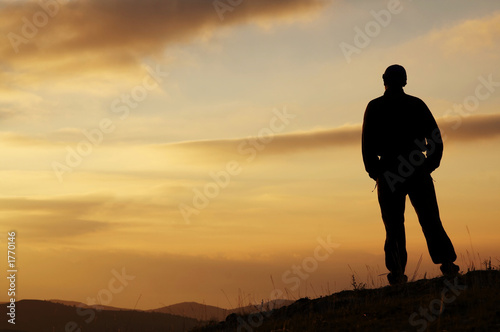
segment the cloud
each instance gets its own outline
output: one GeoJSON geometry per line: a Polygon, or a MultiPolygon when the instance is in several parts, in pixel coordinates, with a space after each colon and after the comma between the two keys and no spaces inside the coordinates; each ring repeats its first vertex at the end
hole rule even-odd
{"type": "Polygon", "coordinates": [[[85,214],[98,208],[106,203],[107,201],[112,200],[112,197],[102,196],[77,196],[73,197],[45,199],[25,198],[16,197],[14,198],[0,198],[0,210],[5,211],[30,211],[43,214],[52,213],[64,214],[67,213],[73,213],[75,216],[85,214]]]}
{"type": "Polygon", "coordinates": [[[429,94],[436,90],[441,94],[450,88],[450,93],[468,80],[467,77],[475,78],[481,74],[492,73],[496,71],[500,46],[500,10],[483,17],[466,20],[452,26],[433,30],[422,36],[398,46],[391,50],[382,50],[392,55],[396,54],[399,58],[407,58],[407,63],[413,73],[411,81],[415,82],[418,78],[429,90],[429,94]],[[455,68],[461,68],[458,72],[455,68]]]}
{"type": "Polygon", "coordinates": [[[485,114],[471,115],[467,117],[446,117],[438,119],[442,133],[445,135],[449,136],[449,140],[469,141],[493,139],[500,136],[500,114],[485,114]]]}
{"type": "MultiPolygon", "coordinates": [[[[83,195],[33,196],[0,197],[0,228],[15,225],[15,229],[21,233],[32,242],[46,242],[56,239],[62,241],[76,241],[85,242],[91,233],[93,238],[105,236],[110,233],[118,237],[135,236],[146,228],[154,228],[158,231],[166,227],[170,227],[173,223],[168,221],[179,215],[177,201],[173,198],[172,190],[169,183],[167,188],[157,188],[146,195],[137,195],[133,192],[112,194],[109,184],[106,193],[95,192],[83,195]]],[[[118,238],[107,240],[107,244],[111,246],[121,240],[118,238]]],[[[159,182],[166,181],[160,177],[159,182]]]]}
{"type": "Polygon", "coordinates": [[[261,144],[268,153],[284,153],[295,152],[305,150],[357,144],[360,140],[361,125],[355,125],[351,126],[347,126],[331,129],[281,134],[261,138],[256,137],[241,139],[219,140],[208,140],[183,142],[165,146],[167,147],[172,146],[178,148],[188,149],[189,150],[194,149],[201,152],[210,153],[214,151],[236,151],[239,149],[244,149],[246,146],[251,147],[256,145],[261,146],[261,144]]]}
{"type": "Polygon", "coordinates": [[[23,197],[7,198],[0,198],[0,209],[2,213],[1,223],[15,225],[16,229],[21,232],[32,241],[39,241],[43,242],[50,241],[54,239],[66,239],[84,236],[98,232],[107,231],[120,225],[119,223],[112,223],[95,220],[92,215],[94,211],[102,209],[108,200],[100,197],[79,196],[81,197],[57,198],[49,198],[43,199],[23,197]],[[15,218],[15,224],[11,221],[15,218]]]}
{"type": "MultiPolygon", "coordinates": [[[[153,150],[171,150],[177,153],[184,153],[221,158],[225,158],[250,148],[263,147],[262,150],[256,149],[264,154],[282,154],[348,146],[359,146],[361,142],[361,124],[354,124],[328,129],[280,134],[276,134],[271,137],[258,137],[212,140],[205,140],[178,142],[158,145],[145,145],[149,150],[152,146],[153,150]]],[[[470,141],[494,139],[500,136],[500,113],[493,114],[481,114],[465,116],[449,116],[436,119],[442,132],[450,143],[457,141],[470,141]]],[[[64,130],[59,130],[44,136],[19,134],[10,132],[0,133],[1,142],[7,146],[24,147],[28,148],[33,146],[42,147],[62,146],[75,143],[78,139],[82,139],[74,129],[68,128],[64,130]]]]}
{"type": "MultiPolygon", "coordinates": [[[[405,53],[413,57],[407,56],[410,59],[416,57],[415,61],[422,63],[427,62],[427,58],[431,59],[439,65],[443,65],[443,61],[436,61],[436,59],[443,58],[447,61],[453,60],[462,61],[475,61],[479,58],[484,61],[489,60],[496,60],[500,48],[499,44],[500,40],[500,11],[496,11],[487,16],[476,18],[468,19],[434,29],[425,34],[419,36],[404,43],[395,45],[395,49],[389,50],[391,55],[396,54],[401,58],[401,54],[405,53]]],[[[388,52],[387,48],[381,48],[382,51],[388,52]]],[[[472,68],[477,68],[477,66],[468,66],[472,68]]]]}
{"type": "Polygon", "coordinates": [[[325,4],[324,0],[260,0],[244,1],[239,5],[230,7],[221,15],[214,6],[214,1],[200,0],[142,0],[96,0],[60,1],[18,1],[3,5],[0,15],[0,30],[11,42],[2,43],[0,47],[0,55],[3,61],[27,67],[35,67],[43,73],[42,65],[46,68],[55,67],[68,73],[81,72],[91,70],[124,68],[123,66],[135,65],[145,57],[160,55],[169,44],[188,42],[197,37],[209,35],[219,27],[270,20],[277,21],[291,17],[307,15],[325,4]],[[51,4],[50,10],[43,10],[40,3],[51,4]],[[40,27],[22,28],[37,21],[40,27]],[[47,12],[52,15],[43,14],[47,12]]]}
{"type": "Polygon", "coordinates": [[[443,54],[448,57],[459,55],[469,55],[480,56],[481,58],[488,57],[495,60],[499,50],[500,22],[500,12],[496,12],[488,16],[480,19],[473,19],[467,20],[462,23],[451,28],[432,32],[426,37],[428,42],[432,44],[432,48],[439,48],[443,54]]]}
{"type": "Polygon", "coordinates": [[[13,110],[9,109],[6,109],[2,108],[2,105],[0,105],[0,122],[2,122],[9,119],[13,118],[17,115],[16,114],[13,110]]]}
{"type": "MultiPolygon", "coordinates": [[[[265,148],[261,150],[263,154],[275,154],[292,153],[330,148],[336,148],[346,146],[359,146],[361,143],[361,124],[356,125],[349,125],[331,129],[275,135],[268,144],[260,143],[265,148]]],[[[483,115],[472,115],[465,117],[446,117],[437,119],[442,133],[447,136],[447,142],[452,143],[455,141],[471,141],[489,139],[493,139],[500,136],[500,113],[495,114],[483,115]]],[[[235,154],[239,149],[255,147],[254,142],[260,142],[258,137],[249,139],[211,140],[186,142],[164,145],[162,147],[169,148],[180,149],[213,156],[213,152],[235,154]]]]}
{"type": "Polygon", "coordinates": [[[42,138],[31,135],[20,134],[11,132],[2,132],[0,135],[0,139],[2,144],[20,147],[43,146],[47,146],[51,143],[42,138]]]}

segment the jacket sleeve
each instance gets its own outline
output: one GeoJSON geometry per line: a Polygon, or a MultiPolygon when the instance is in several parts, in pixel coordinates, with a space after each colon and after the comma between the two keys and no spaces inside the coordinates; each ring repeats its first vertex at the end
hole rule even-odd
{"type": "Polygon", "coordinates": [[[444,146],[443,143],[440,130],[431,112],[425,103],[422,101],[424,113],[424,117],[425,121],[424,123],[426,143],[427,153],[426,151],[427,160],[426,158],[427,170],[430,172],[432,172],[439,167],[442,158],[444,146]]]}
{"type": "Polygon", "coordinates": [[[375,120],[373,116],[373,104],[369,103],[365,111],[362,129],[362,152],[363,160],[365,168],[369,175],[372,179],[377,180],[380,175],[380,163],[379,158],[377,154],[376,143],[376,125],[375,120]]]}

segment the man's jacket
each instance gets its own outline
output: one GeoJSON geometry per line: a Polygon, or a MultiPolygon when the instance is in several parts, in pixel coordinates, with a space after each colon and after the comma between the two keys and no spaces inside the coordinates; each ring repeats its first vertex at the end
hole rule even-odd
{"type": "Polygon", "coordinates": [[[439,166],[443,151],[443,146],[439,129],[435,120],[429,109],[421,99],[408,95],[401,89],[387,89],[384,95],[369,102],[364,115],[362,134],[362,151],[365,168],[371,178],[376,180],[383,175],[385,171],[404,173],[399,176],[411,173],[417,173],[423,171],[430,173],[439,166]],[[413,167],[414,171],[409,172],[413,167]]]}

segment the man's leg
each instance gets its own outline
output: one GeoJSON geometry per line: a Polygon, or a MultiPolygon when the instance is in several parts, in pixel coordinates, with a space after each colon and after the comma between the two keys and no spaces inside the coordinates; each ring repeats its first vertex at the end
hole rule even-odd
{"type": "Polygon", "coordinates": [[[401,188],[393,190],[384,179],[380,179],[378,183],[378,199],[381,210],[382,217],[386,231],[386,239],[384,248],[385,252],[385,261],[387,269],[392,273],[387,277],[392,285],[391,277],[403,278],[407,260],[406,244],[404,222],[404,217],[406,194],[401,188]]]}
{"type": "Polygon", "coordinates": [[[413,178],[409,184],[408,192],[411,202],[414,207],[427,242],[428,249],[433,262],[436,264],[450,264],[455,261],[457,257],[453,246],[443,227],[440,219],[435,190],[432,178],[429,174],[423,174],[413,178]]]}

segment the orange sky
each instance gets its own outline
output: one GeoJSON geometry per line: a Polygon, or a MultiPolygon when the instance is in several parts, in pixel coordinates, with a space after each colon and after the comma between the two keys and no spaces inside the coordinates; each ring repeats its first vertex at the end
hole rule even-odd
{"type": "MultiPolygon", "coordinates": [[[[292,0],[282,1],[252,0],[230,7],[217,7],[215,1],[117,1],[80,0],[61,4],[49,1],[44,9],[35,1],[0,1],[0,29],[4,39],[0,46],[0,144],[2,151],[0,198],[0,229],[6,251],[8,231],[17,231],[18,299],[26,298],[105,302],[110,306],[133,307],[148,309],[184,301],[196,301],[228,308],[281,295],[285,297],[317,296],[350,288],[351,268],[360,280],[374,286],[386,285],[383,252],[384,231],[372,182],[363,169],[360,147],[360,126],[367,102],[383,93],[382,73],[389,64],[400,63],[408,69],[407,93],[423,98],[433,113],[446,137],[442,165],[434,174],[443,223],[455,246],[462,270],[489,257],[499,265],[500,131],[500,73],[498,68],[500,9],[495,1],[459,1],[430,4],[416,2],[292,0]],[[124,287],[108,296],[114,282],[120,278],[124,287]]],[[[408,275],[412,276],[421,254],[423,260],[416,277],[439,275],[439,268],[431,263],[414,211],[407,202],[408,275]]]]}

